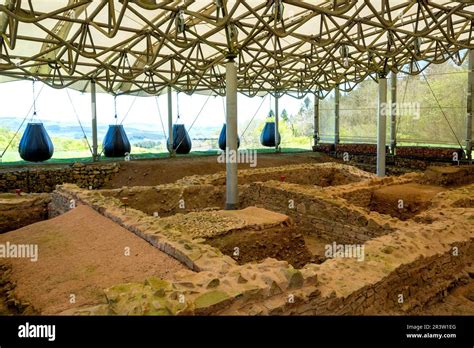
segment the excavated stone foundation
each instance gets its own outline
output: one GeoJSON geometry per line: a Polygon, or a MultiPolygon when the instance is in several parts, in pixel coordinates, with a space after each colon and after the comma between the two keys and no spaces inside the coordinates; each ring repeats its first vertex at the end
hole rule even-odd
{"type": "Polygon", "coordinates": [[[173,281],[149,277],[141,282],[121,284],[104,289],[104,302],[93,306],[72,309],[62,314],[155,314],[159,315],[220,314],[254,315],[375,314],[423,314],[426,309],[446,297],[450,289],[470,281],[474,252],[474,218],[472,166],[446,170],[429,169],[426,174],[412,173],[397,177],[380,178],[347,165],[324,163],[239,171],[240,210],[224,211],[225,173],[187,177],[173,184],[105,190],[87,190],[68,184],[57,187],[49,207],[51,215],[60,214],[81,205],[88,206],[182,263],[189,269],[177,272],[173,281]]]}

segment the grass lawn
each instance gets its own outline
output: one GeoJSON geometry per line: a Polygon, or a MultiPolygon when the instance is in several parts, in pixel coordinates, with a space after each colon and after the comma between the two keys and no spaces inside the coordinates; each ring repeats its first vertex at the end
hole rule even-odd
{"type": "MultiPolygon", "coordinates": [[[[57,151],[51,159],[41,163],[44,164],[51,164],[55,163],[60,164],[65,164],[77,162],[93,162],[89,151],[85,150],[86,151],[57,151]]],[[[0,165],[21,165],[30,164],[32,163],[21,160],[21,159],[16,151],[10,151],[5,153],[5,154],[0,165]]],[[[134,153],[132,150],[131,160],[144,159],[166,158],[170,156],[168,152],[146,152],[134,153]]],[[[206,150],[204,151],[193,151],[188,155],[177,155],[177,157],[196,156],[211,156],[217,154],[217,150],[206,150]]],[[[281,152],[286,153],[312,151],[307,148],[298,148],[282,148],[281,152]]],[[[273,153],[275,148],[264,148],[262,149],[256,149],[257,153],[273,153]]],[[[123,160],[123,158],[111,158],[101,157],[101,161],[112,161],[123,160]]]]}

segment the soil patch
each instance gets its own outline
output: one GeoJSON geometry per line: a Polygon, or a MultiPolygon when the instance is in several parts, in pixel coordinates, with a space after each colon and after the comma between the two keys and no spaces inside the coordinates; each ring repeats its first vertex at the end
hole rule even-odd
{"type": "Polygon", "coordinates": [[[452,187],[464,185],[474,183],[474,170],[472,166],[466,165],[468,166],[434,166],[428,167],[426,171],[423,179],[423,183],[435,185],[445,186],[452,187]]]}
{"type": "MultiPolygon", "coordinates": [[[[193,157],[185,156],[176,158],[149,160],[141,160],[126,162],[120,162],[120,171],[102,188],[119,188],[125,186],[151,186],[169,183],[172,183],[186,176],[212,174],[226,170],[225,164],[217,162],[217,156],[211,156],[193,157]]],[[[334,162],[335,160],[323,154],[314,152],[304,152],[300,153],[258,154],[257,158],[257,166],[254,168],[262,168],[305,163],[313,163],[334,162]]],[[[243,163],[238,164],[238,169],[252,169],[249,164],[243,163]]]]}
{"type": "Polygon", "coordinates": [[[402,220],[406,220],[411,218],[429,208],[431,201],[435,195],[445,190],[444,188],[438,186],[424,185],[413,183],[407,183],[409,184],[393,185],[381,188],[373,192],[370,206],[370,210],[380,212],[378,213],[387,214],[402,220]]]}
{"type": "Polygon", "coordinates": [[[474,279],[471,278],[468,283],[456,287],[449,292],[448,296],[441,301],[437,303],[431,305],[425,310],[423,314],[428,315],[473,315],[474,311],[474,279]]]}
{"type": "Polygon", "coordinates": [[[231,232],[225,235],[206,240],[211,245],[219,249],[225,254],[233,258],[239,264],[260,261],[268,257],[286,261],[294,267],[299,268],[310,262],[315,262],[314,258],[306,247],[303,235],[290,227],[275,227],[262,230],[250,230],[248,229],[231,232]]]}
{"type": "Polygon", "coordinates": [[[326,259],[325,253],[326,251],[326,245],[330,244],[329,242],[313,234],[304,234],[305,245],[312,255],[315,260],[317,260],[316,263],[321,263],[325,261],[326,259]]]}
{"type": "Polygon", "coordinates": [[[0,233],[3,233],[21,228],[22,227],[48,218],[48,210],[47,206],[50,200],[49,194],[32,194],[28,195],[24,194],[20,196],[15,194],[5,193],[0,194],[0,233]]]}
{"type": "Polygon", "coordinates": [[[225,187],[215,187],[210,185],[202,186],[191,186],[181,187],[177,185],[168,188],[164,187],[145,186],[106,190],[98,191],[105,197],[112,197],[120,200],[124,206],[139,210],[149,215],[164,217],[171,216],[180,213],[187,213],[195,211],[211,210],[222,209],[225,203],[225,187]]]}
{"type": "Polygon", "coordinates": [[[68,309],[84,306],[92,306],[103,301],[103,289],[121,283],[141,281],[150,276],[168,279],[172,279],[175,272],[186,269],[182,264],[152,246],[142,239],[86,206],[79,206],[69,212],[49,220],[37,223],[0,235],[0,243],[5,245],[7,241],[13,244],[38,244],[38,262],[33,262],[29,259],[0,259],[0,264],[11,265],[12,271],[9,280],[15,284],[15,296],[21,301],[30,303],[40,314],[57,314],[68,309]],[[76,303],[70,303],[72,297],[76,303]]]}

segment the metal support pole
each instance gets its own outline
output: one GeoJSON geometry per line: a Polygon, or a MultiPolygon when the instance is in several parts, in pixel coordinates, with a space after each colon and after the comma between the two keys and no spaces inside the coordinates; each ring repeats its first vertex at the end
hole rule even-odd
{"type": "Polygon", "coordinates": [[[379,86],[378,95],[378,108],[377,127],[378,131],[377,136],[377,176],[381,177],[385,177],[386,165],[386,139],[387,107],[387,80],[385,75],[380,75],[378,81],[379,86]]]}
{"type": "Polygon", "coordinates": [[[469,52],[468,73],[468,80],[467,103],[467,109],[466,132],[466,156],[470,163],[472,163],[472,153],[473,131],[473,124],[474,102],[474,51],[472,48],[469,52]]]}
{"type": "Polygon", "coordinates": [[[317,146],[320,139],[319,136],[319,127],[320,107],[320,103],[318,93],[315,93],[314,100],[314,135],[313,133],[314,146],[317,146]]]}
{"type": "Polygon", "coordinates": [[[338,84],[335,89],[335,135],[334,142],[336,145],[340,143],[340,121],[339,123],[340,115],[340,92],[338,84]]]}
{"type": "Polygon", "coordinates": [[[279,152],[280,151],[279,142],[280,144],[279,133],[279,98],[276,94],[275,97],[275,152],[279,152]]]}
{"type": "Polygon", "coordinates": [[[173,148],[173,117],[172,96],[172,90],[171,86],[168,86],[167,94],[168,96],[168,143],[167,145],[169,153],[170,153],[170,157],[174,157],[175,155],[175,151],[173,148]]]}
{"type": "Polygon", "coordinates": [[[95,80],[91,80],[91,104],[92,126],[92,152],[93,160],[94,162],[98,160],[98,150],[97,129],[97,114],[96,93],[96,84],[95,80]]]}
{"type": "Polygon", "coordinates": [[[392,155],[395,155],[396,144],[397,140],[396,138],[397,114],[397,74],[393,72],[391,74],[391,109],[390,113],[391,117],[390,128],[390,151],[392,155]]]}
{"type": "Polygon", "coordinates": [[[226,148],[226,210],[238,209],[238,176],[237,172],[238,168],[237,157],[237,140],[238,136],[237,131],[237,72],[234,60],[235,56],[229,56],[226,65],[226,148]]]}
{"type": "MultiPolygon", "coordinates": [[[[4,12],[0,12],[0,34],[5,34],[7,27],[8,27],[9,19],[8,15],[4,12]]],[[[13,0],[2,0],[4,1],[0,1],[0,4],[11,10],[15,3],[13,0]]],[[[0,44],[3,40],[3,38],[1,35],[0,38],[0,44]]]]}

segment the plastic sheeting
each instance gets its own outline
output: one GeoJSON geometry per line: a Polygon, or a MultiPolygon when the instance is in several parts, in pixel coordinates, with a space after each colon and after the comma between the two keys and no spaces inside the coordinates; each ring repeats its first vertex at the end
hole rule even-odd
{"type": "MultiPolygon", "coordinates": [[[[224,151],[226,150],[226,124],[223,124],[223,126],[219,136],[218,143],[220,149],[224,151]]],[[[241,138],[237,137],[237,148],[241,147],[240,146],[240,139],[241,138]]]]}
{"type": "MultiPolygon", "coordinates": [[[[186,130],[184,124],[174,124],[173,127],[173,150],[178,154],[188,154],[191,150],[192,146],[192,142],[187,131],[186,130]]],[[[169,151],[169,138],[167,144],[169,151]]]]}
{"type": "Polygon", "coordinates": [[[131,151],[131,146],[127,136],[124,129],[123,125],[110,125],[103,142],[103,152],[106,157],[123,157],[131,151]]]}
{"type": "MultiPolygon", "coordinates": [[[[263,129],[260,137],[260,141],[263,146],[270,147],[274,147],[276,146],[275,141],[275,122],[266,122],[266,123],[263,129]]],[[[279,140],[278,145],[280,145],[281,139],[280,134],[278,131],[279,138],[278,136],[279,140]]]]}
{"type": "Polygon", "coordinates": [[[47,132],[42,123],[28,123],[25,131],[20,141],[19,146],[19,153],[21,158],[26,161],[33,162],[40,162],[45,161],[51,158],[54,152],[54,147],[50,138],[47,132]]]}

